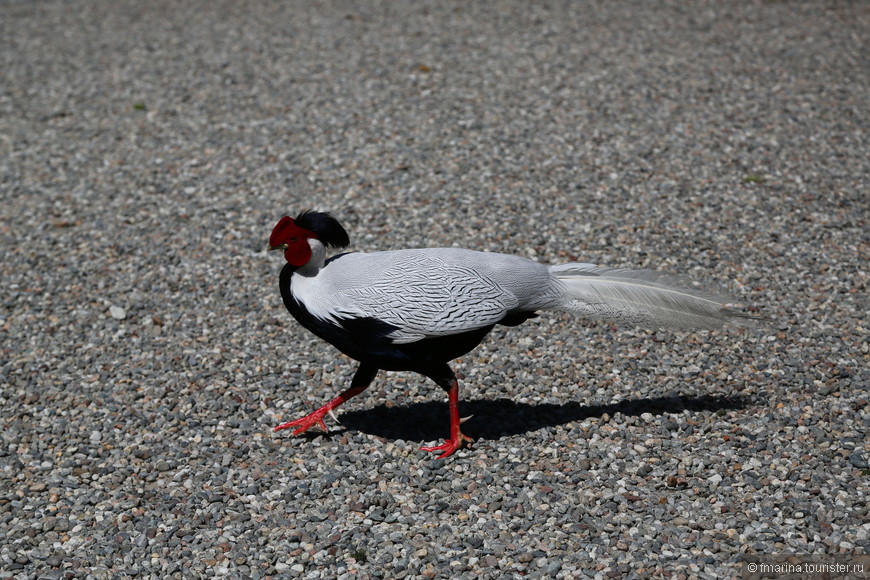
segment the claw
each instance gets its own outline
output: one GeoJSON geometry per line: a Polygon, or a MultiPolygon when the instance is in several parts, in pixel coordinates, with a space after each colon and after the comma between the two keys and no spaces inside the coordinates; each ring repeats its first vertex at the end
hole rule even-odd
{"type": "Polygon", "coordinates": [[[377,369],[372,370],[363,365],[358,370],[352,382],[352,386],[315,411],[306,416],[296,420],[279,425],[273,429],[278,431],[292,427],[298,427],[293,433],[294,436],[303,433],[313,426],[318,425],[323,429],[323,431],[328,433],[328,429],[323,419],[327,414],[336,419],[333,410],[347,400],[353,397],[363,391],[374,376],[377,369]]]}
{"type": "Polygon", "coordinates": [[[474,440],[460,432],[458,436],[447,440],[441,445],[429,447],[420,447],[421,450],[429,452],[443,451],[444,452],[435,459],[442,459],[451,455],[461,447],[465,443],[471,444],[474,440]]]}
{"type": "Polygon", "coordinates": [[[273,431],[278,431],[294,427],[299,427],[291,433],[295,436],[303,433],[314,426],[320,426],[324,432],[328,432],[328,428],[323,420],[323,413],[316,411],[308,415],[299,419],[281,424],[275,427],[273,431]]]}

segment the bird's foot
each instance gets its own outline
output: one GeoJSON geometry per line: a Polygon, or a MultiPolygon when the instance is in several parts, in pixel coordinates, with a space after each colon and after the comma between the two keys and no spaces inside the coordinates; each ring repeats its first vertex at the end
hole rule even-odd
{"type": "Polygon", "coordinates": [[[424,451],[431,452],[443,451],[443,453],[436,458],[438,459],[442,459],[451,455],[465,443],[471,444],[474,440],[460,432],[446,441],[441,445],[429,447],[421,447],[420,449],[424,451]]]}
{"type": "Polygon", "coordinates": [[[317,410],[304,417],[296,420],[281,424],[274,428],[274,431],[278,431],[294,427],[298,427],[293,431],[292,435],[299,435],[303,433],[313,426],[320,426],[324,432],[328,432],[328,428],[323,420],[328,411],[317,410]]]}

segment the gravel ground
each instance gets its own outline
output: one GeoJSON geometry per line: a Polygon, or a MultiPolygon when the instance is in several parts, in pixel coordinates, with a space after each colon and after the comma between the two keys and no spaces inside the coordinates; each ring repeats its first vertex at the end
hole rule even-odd
{"type": "Polygon", "coordinates": [[[0,238],[2,242],[0,517],[0,578],[708,578],[738,576],[747,555],[783,553],[870,553],[868,234],[868,4],[861,2],[485,2],[45,2],[5,1],[0,8],[2,83],[0,90],[0,238]],[[282,257],[263,251],[276,219],[309,207],[331,210],[346,224],[355,250],[450,245],[526,255],[546,263],[580,260],[684,273],[723,287],[771,320],[761,331],[646,332],[550,314],[513,329],[498,328],[480,349],[458,361],[467,431],[477,443],[443,462],[417,449],[447,435],[446,395],[417,375],[384,372],[368,393],[347,404],[329,434],[295,438],[270,427],[311,410],[348,384],[355,365],[299,328],[284,309],[276,285],[282,257]]]}

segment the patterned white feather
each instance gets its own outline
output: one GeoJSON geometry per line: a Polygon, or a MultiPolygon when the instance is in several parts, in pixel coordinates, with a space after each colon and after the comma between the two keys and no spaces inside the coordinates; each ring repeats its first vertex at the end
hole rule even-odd
{"type": "Polygon", "coordinates": [[[314,316],[331,322],[345,317],[357,318],[372,317],[397,327],[390,337],[397,343],[413,342],[428,337],[451,335],[495,324],[511,311],[531,311],[559,306],[563,293],[544,265],[520,257],[450,248],[427,249],[347,254],[309,276],[304,270],[294,275],[291,287],[294,297],[302,302],[314,316]]]}

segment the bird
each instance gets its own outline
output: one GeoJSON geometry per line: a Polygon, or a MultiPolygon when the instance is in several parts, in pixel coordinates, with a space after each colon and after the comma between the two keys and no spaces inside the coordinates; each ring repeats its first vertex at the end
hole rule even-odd
{"type": "Polygon", "coordinates": [[[462,432],[459,408],[459,382],[449,363],[475,349],[496,325],[517,326],[545,311],[568,311],[593,319],[648,328],[715,329],[727,324],[752,325],[758,317],[726,306],[732,300],[697,289],[689,280],[652,270],[610,268],[587,263],[573,262],[549,266],[524,257],[456,248],[434,248],[338,253],[328,257],[328,251],[346,249],[350,244],[348,232],[329,212],[306,210],[294,217],[282,216],[269,237],[269,250],[282,250],[286,262],[278,278],[283,303],[300,325],[359,363],[348,388],[303,418],[277,425],[275,431],[293,428],[296,436],[317,425],[328,433],[323,417],[370,386],[380,370],[414,372],[430,379],[448,393],[449,435],[442,444],[420,449],[440,453],[436,459],[446,458],[473,440],[462,432]]]}

